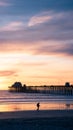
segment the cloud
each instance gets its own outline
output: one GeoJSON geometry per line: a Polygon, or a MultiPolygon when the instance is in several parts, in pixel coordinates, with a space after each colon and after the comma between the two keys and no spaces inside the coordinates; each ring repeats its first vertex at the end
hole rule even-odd
{"type": "MultiPolygon", "coordinates": [[[[45,63],[41,61],[37,62],[39,61],[35,62],[37,61],[33,62],[34,61],[30,62],[32,61],[28,62],[23,63],[23,62],[18,65],[29,66],[30,64],[30,67],[41,67],[46,65],[47,63],[45,61],[45,63]]],[[[37,60],[37,59],[36,58],[36,60],[37,60]]]]}
{"type": "Polygon", "coordinates": [[[52,16],[48,14],[52,12],[44,12],[42,13],[41,13],[38,15],[32,17],[29,21],[28,26],[33,26],[38,24],[45,23],[47,21],[51,20],[52,16]]]}
{"type": "Polygon", "coordinates": [[[22,22],[21,22],[16,21],[12,22],[0,28],[0,31],[14,31],[19,29],[23,24],[22,22]]]}
{"type": "MultiPolygon", "coordinates": [[[[42,23],[35,23],[31,26],[27,26],[25,27],[23,22],[21,21],[22,22],[15,21],[17,22],[12,22],[1,28],[2,30],[0,32],[0,50],[3,51],[13,51],[26,52],[34,54],[43,54],[50,55],[54,54],[59,55],[66,55],[73,56],[73,50],[72,46],[73,40],[73,11],[67,12],[56,12],[50,11],[52,12],[46,11],[48,12],[43,12],[38,14],[35,16],[33,16],[37,18],[41,17],[43,18],[42,21],[42,23]],[[51,17],[51,19],[46,21],[45,19],[43,22],[44,16],[49,17],[51,17]],[[38,26],[33,26],[36,25],[38,26]]],[[[28,24],[32,18],[32,16],[27,23],[28,24]]]]}
{"type": "Polygon", "coordinates": [[[15,71],[7,70],[1,71],[0,69],[0,77],[12,76],[16,74],[16,72],[15,71]]]}
{"type": "Polygon", "coordinates": [[[35,54],[40,54],[47,55],[51,55],[64,56],[69,56],[73,57],[73,43],[68,43],[70,44],[64,43],[59,43],[61,44],[58,43],[54,43],[56,44],[44,45],[43,45],[37,48],[37,51],[36,49],[35,54]]]}
{"type": "MultiPolygon", "coordinates": [[[[39,24],[38,22],[37,25],[38,26],[29,26],[29,27],[27,26],[25,27],[23,22],[22,21],[18,22],[19,21],[9,23],[6,25],[0,28],[0,40],[2,43],[2,40],[9,40],[10,43],[10,39],[12,41],[16,40],[14,41],[22,41],[27,43],[28,42],[44,41],[53,40],[63,41],[64,40],[72,40],[73,38],[73,11],[72,12],[68,12],[56,13],[53,12],[48,14],[48,17],[51,17],[51,19],[47,21],[43,21],[45,22],[39,24]],[[5,32],[6,31],[8,32],[5,32]]],[[[44,14],[43,16],[40,14],[41,15],[38,15],[44,17],[44,14]]],[[[28,24],[30,21],[29,19],[28,24]]],[[[36,25],[36,23],[33,24],[36,25]]]]}
{"type": "Polygon", "coordinates": [[[73,43],[71,43],[67,44],[62,45],[62,47],[55,51],[58,53],[64,54],[70,56],[72,56],[73,58],[73,43]]]}
{"type": "Polygon", "coordinates": [[[11,5],[12,4],[2,1],[0,1],[0,6],[2,7],[6,7],[11,5]]]}

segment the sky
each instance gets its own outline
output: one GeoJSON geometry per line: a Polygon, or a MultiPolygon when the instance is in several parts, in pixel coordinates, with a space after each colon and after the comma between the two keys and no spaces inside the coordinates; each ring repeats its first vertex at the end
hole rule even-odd
{"type": "Polygon", "coordinates": [[[66,81],[71,83],[69,84],[73,84],[73,0],[0,0],[0,89],[8,89],[8,86],[10,86],[15,82],[17,81],[27,85],[64,85],[66,81]]]}

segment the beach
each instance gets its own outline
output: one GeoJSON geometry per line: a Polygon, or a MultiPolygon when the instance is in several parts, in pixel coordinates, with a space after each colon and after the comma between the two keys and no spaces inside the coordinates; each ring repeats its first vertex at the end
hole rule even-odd
{"type": "Polygon", "coordinates": [[[43,94],[37,93],[39,94],[32,93],[10,93],[7,91],[0,91],[0,130],[72,130],[73,128],[73,96],[57,95],[51,95],[43,94]],[[40,106],[39,111],[36,110],[37,108],[36,104],[38,103],[36,102],[40,102],[40,106]]]}
{"type": "Polygon", "coordinates": [[[4,129],[11,130],[16,130],[14,129],[23,130],[21,129],[26,130],[49,130],[47,129],[52,130],[69,130],[73,129],[73,110],[42,110],[36,111],[36,110],[34,111],[24,111],[8,112],[0,112],[0,130],[6,130],[4,129]]]}

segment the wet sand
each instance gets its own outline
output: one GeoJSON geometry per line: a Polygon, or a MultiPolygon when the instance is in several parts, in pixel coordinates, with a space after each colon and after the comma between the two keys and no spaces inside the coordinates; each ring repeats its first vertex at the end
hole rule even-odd
{"type": "Polygon", "coordinates": [[[49,130],[47,129],[52,130],[69,130],[73,129],[73,110],[41,110],[39,111],[25,111],[9,112],[1,112],[0,115],[0,130],[17,130],[15,129],[20,130],[49,130]]]}
{"type": "Polygon", "coordinates": [[[73,110],[38,110],[40,111],[34,110],[35,111],[31,110],[29,111],[22,111],[8,112],[0,112],[0,119],[13,119],[22,118],[27,119],[38,118],[42,118],[55,117],[73,117],[73,110]]]}

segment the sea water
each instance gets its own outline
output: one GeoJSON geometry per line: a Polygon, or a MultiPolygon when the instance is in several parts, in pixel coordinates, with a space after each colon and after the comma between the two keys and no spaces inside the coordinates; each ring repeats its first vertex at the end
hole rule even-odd
{"type": "Polygon", "coordinates": [[[5,111],[14,111],[29,110],[36,110],[37,108],[36,106],[37,102],[40,102],[40,110],[56,110],[69,109],[73,109],[73,96],[61,95],[53,95],[49,94],[35,93],[18,93],[10,92],[6,90],[1,90],[0,93],[0,112],[5,111]]]}

